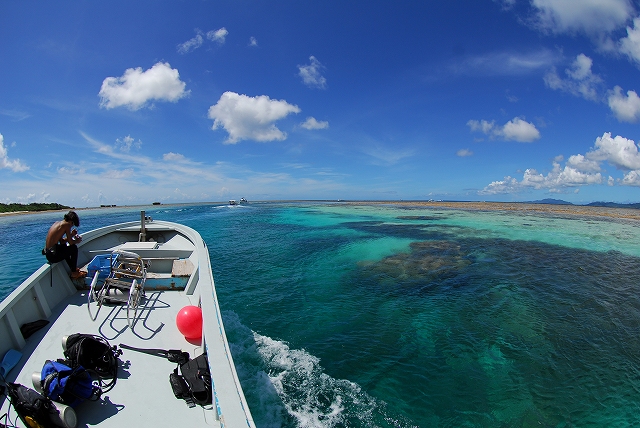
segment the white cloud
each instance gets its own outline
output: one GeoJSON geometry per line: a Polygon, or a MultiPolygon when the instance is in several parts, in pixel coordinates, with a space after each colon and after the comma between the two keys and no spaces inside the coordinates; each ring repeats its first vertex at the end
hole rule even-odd
{"type": "Polygon", "coordinates": [[[208,117],[214,120],[213,130],[223,127],[229,135],[225,143],[234,144],[242,140],[252,140],[262,142],[286,139],[286,134],[277,128],[274,123],[292,113],[298,113],[302,110],[297,106],[290,104],[283,100],[272,100],[266,95],[252,97],[231,92],[224,92],[217,103],[209,108],[208,117]]]}
{"type": "Polygon", "coordinates": [[[493,138],[500,138],[506,140],[511,140],[519,142],[532,142],[540,138],[540,133],[534,125],[520,118],[516,117],[502,126],[496,126],[494,121],[490,122],[483,120],[479,121],[475,120],[470,120],[466,123],[472,131],[479,131],[493,138]]]}
{"type": "Polygon", "coordinates": [[[196,35],[191,39],[177,46],[177,51],[181,54],[185,54],[194,50],[198,48],[202,45],[203,41],[202,33],[200,30],[196,30],[196,35]]]}
{"type": "Polygon", "coordinates": [[[308,130],[321,129],[326,129],[329,127],[329,123],[326,121],[318,121],[314,118],[312,117],[308,117],[305,122],[303,122],[300,126],[308,130]]]}
{"type": "Polygon", "coordinates": [[[100,106],[109,109],[126,105],[130,110],[137,110],[145,106],[147,102],[154,100],[175,102],[188,95],[189,91],[185,91],[186,84],[180,80],[178,70],[172,69],[169,63],[158,62],[151,68],[145,71],[140,67],[127,69],[122,77],[107,77],[103,82],[99,95],[101,99],[100,106]]]}
{"type": "MultiPolygon", "coordinates": [[[[602,79],[597,75],[592,73],[592,59],[583,54],[579,54],[573,62],[571,68],[565,69],[566,78],[562,79],[554,68],[544,76],[545,84],[551,89],[564,91],[583,98],[594,101],[599,101],[603,98],[598,94],[598,90],[602,83],[602,79]]],[[[626,97],[622,92],[622,88],[616,85],[613,90],[608,91],[607,101],[610,108],[620,122],[629,122],[633,123],[640,121],[640,98],[635,91],[628,91],[626,97]]],[[[640,29],[638,32],[638,40],[640,43],[640,29]]],[[[638,52],[640,56],[640,46],[638,46],[638,52]]]]}
{"type": "Polygon", "coordinates": [[[477,56],[470,56],[459,62],[452,63],[448,68],[452,73],[460,75],[516,76],[525,75],[543,69],[547,69],[557,62],[557,54],[548,50],[539,50],[526,53],[516,52],[495,52],[477,56]]]}
{"type": "Polygon", "coordinates": [[[503,10],[510,10],[515,6],[516,2],[516,0],[493,0],[493,1],[501,4],[503,10]]]}
{"type": "Polygon", "coordinates": [[[622,185],[624,185],[640,187],[640,171],[630,171],[624,176],[621,182],[622,185]]]}
{"type": "Polygon", "coordinates": [[[258,45],[257,39],[256,38],[252,36],[249,41],[249,46],[253,47],[257,47],[258,45]]]}
{"type": "MultiPolygon", "coordinates": [[[[177,46],[177,51],[181,54],[185,54],[195,50],[202,46],[204,40],[202,31],[196,28],[196,35],[191,39],[177,46]]],[[[224,27],[217,30],[213,30],[209,31],[205,35],[208,40],[215,42],[221,45],[225,43],[226,37],[228,35],[228,31],[224,27]]]]}
{"type": "Polygon", "coordinates": [[[495,121],[489,122],[485,120],[478,121],[476,120],[470,120],[466,123],[471,129],[473,131],[480,131],[486,134],[490,134],[492,130],[495,126],[495,121]]]}
{"type": "Polygon", "coordinates": [[[299,72],[299,76],[303,79],[304,84],[311,87],[322,89],[326,89],[326,78],[322,76],[321,71],[325,68],[314,56],[310,56],[310,64],[302,66],[303,65],[298,65],[299,72]]]}
{"type": "Polygon", "coordinates": [[[468,157],[473,155],[473,153],[471,150],[467,149],[461,149],[456,152],[456,154],[457,156],[462,157],[468,157]]]}
{"type": "Polygon", "coordinates": [[[65,174],[56,174],[50,177],[48,185],[54,192],[54,199],[70,205],[83,204],[89,205],[96,202],[96,189],[101,189],[104,193],[102,203],[130,204],[135,203],[148,203],[152,200],[164,201],[211,200],[216,189],[223,185],[228,186],[238,193],[249,194],[253,191],[263,192],[266,186],[256,183],[261,174],[246,169],[242,166],[222,163],[207,164],[191,160],[179,153],[167,153],[159,158],[148,157],[143,154],[129,154],[115,150],[112,144],[104,144],[81,132],[92,150],[98,154],[99,161],[91,161],[97,157],[88,156],[79,162],[81,170],[73,170],[75,166],[71,163],[65,165],[69,172],[77,172],[77,175],[65,174]],[[172,193],[178,182],[183,191],[180,195],[172,193]],[[74,194],[64,193],[71,185],[77,190],[74,194]],[[81,195],[89,194],[89,199],[80,202],[81,195]],[[125,195],[121,192],[125,187],[129,190],[125,195]]]}
{"type": "Polygon", "coordinates": [[[581,53],[577,56],[572,65],[572,69],[566,70],[567,74],[573,79],[579,81],[583,81],[592,78],[593,75],[591,69],[593,62],[590,58],[585,55],[581,53]]]}
{"type": "Polygon", "coordinates": [[[373,158],[372,164],[377,165],[386,165],[386,166],[395,164],[405,158],[411,157],[414,155],[414,151],[410,149],[400,149],[395,147],[391,149],[389,149],[380,144],[376,143],[364,150],[365,153],[373,158]]]}
{"type": "Polygon", "coordinates": [[[627,26],[627,37],[622,38],[619,42],[619,48],[620,52],[626,55],[631,59],[640,65],[640,17],[636,17],[633,21],[633,28],[627,26]]]}
{"type": "Polygon", "coordinates": [[[105,178],[114,179],[126,179],[131,178],[134,174],[134,170],[130,168],[122,170],[120,170],[114,169],[106,171],[105,170],[104,176],[105,178]]]}
{"type": "Polygon", "coordinates": [[[594,184],[601,184],[603,180],[601,173],[590,173],[580,171],[568,165],[563,168],[558,163],[554,162],[552,170],[545,176],[534,169],[526,169],[524,173],[521,181],[509,176],[501,181],[495,181],[491,183],[478,193],[482,195],[506,194],[515,193],[531,189],[539,190],[543,189],[553,192],[557,192],[563,188],[594,184]]]}
{"type": "Polygon", "coordinates": [[[640,154],[637,146],[634,141],[621,136],[611,137],[611,133],[604,133],[602,137],[597,137],[594,148],[585,155],[588,159],[601,162],[605,161],[619,169],[626,170],[640,170],[640,154]]]}
{"type": "Polygon", "coordinates": [[[572,168],[578,171],[585,172],[590,173],[588,172],[594,173],[599,172],[601,169],[599,162],[595,160],[591,160],[580,154],[570,156],[567,161],[567,165],[572,168]]]}
{"type": "Polygon", "coordinates": [[[220,44],[224,44],[226,39],[226,36],[229,34],[225,27],[220,28],[220,29],[207,32],[206,37],[210,40],[216,42],[220,44]]]}
{"type": "Polygon", "coordinates": [[[520,188],[518,181],[512,177],[508,176],[503,179],[505,180],[497,181],[493,181],[482,190],[478,192],[481,196],[482,195],[509,194],[518,192],[520,188]]]}
{"type": "Polygon", "coordinates": [[[576,58],[572,64],[571,68],[565,70],[567,77],[566,79],[561,78],[557,73],[555,67],[544,76],[544,81],[547,86],[552,89],[567,92],[577,96],[581,96],[586,99],[594,101],[598,100],[598,93],[597,88],[602,83],[602,79],[597,75],[592,73],[592,59],[581,53],[576,58]]]}
{"type": "Polygon", "coordinates": [[[7,149],[4,145],[4,138],[2,134],[0,134],[0,169],[4,169],[4,168],[12,170],[14,172],[24,172],[30,168],[18,159],[9,159],[7,149]]]}
{"type": "Polygon", "coordinates": [[[115,143],[115,147],[124,152],[129,152],[133,148],[140,149],[142,145],[141,140],[135,141],[136,140],[129,135],[122,139],[118,138],[115,143]]]}
{"type": "Polygon", "coordinates": [[[72,175],[84,174],[86,172],[86,168],[76,167],[62,166],[64,167],[58,167],[57,170],[58,173],[65,176],[72,175]]]}
{"type": "Polygon", "coordinates": [[[540,134],[534,125],[519,118],[514,118],[514,119],[506,123],[502,130],[505,140],[512,140],[520,142],[532,142],[540,138],[540,134]]]}
{"type": "MultiPolygon", "coordinates": [[[[49,195],[44,192],[41,192],[41,196],[40,198],[36,198],[36,194],[34,193],[29,193],[25,196],[16,196],[14,201],[16,201],[19,203],[26,203],[39,202],[43,203],[46,202],[46,199],[49,195]]],[[[6,203],[11,203],[12,201],[11,199],[5,198],[4,201],[6,203]]]]}
{"type": "Polygon", "coordinates": [[[184,156],[184,155],[176,153],[170,152],[169,153],[163,154],[163,160],[166,161],[175,161],[179,162],[187,160],[184,156]]]}
{"type": "Polygon", "coordinates": [[[608,103],[609,106],[619,121],[633,123],[640,120],[640,98],[635,91],[628,91],[626,96],[622,94],[622,88],[616,85],[613,90],[609,92],[608,103]]]}
{"type": "Polygon", "coordinates": [[[537,23],[541,29],[555,33],[582,33],[596,37],[604,33],[609,33],[621,27],[631,18],[634,11],[633,4],[628,0],[532,0],[531,4],[535,8],[537,23]]]}
{"type": "Polygon", "coordinates": [[[477,193],[481,195],[508,194],[533,189],[539,190],[543,189],[552,192],[559,192],[565,189],[579,186],[605,183],[610,186],[614,185],[616,180],[610,176],[606,180],[602,173],[601,163],[606,162],[621,170],[625,171],[623,178],[617,180],[620,185],[640,186],[640,153],[637,146],[633,141],[620,136],[612,138],[610,133],[604,133],[602,137],[598,137],[595,142],[595,146],[584,155],[580,154],[570,156],[563,168],[560,163],[564,157],[558,156],[553,162],[551,171],[546,175],[539,173],[534,168],[526,169],[521,181],[509,176],[500,181],[494,181],[477,193]]]}
{"type": "Polygon", "coordinates": [[[30,114],[23,111],[15,110],[6,110],[2,109],[1,111],[0,109],[0,115],[3,115],[9,117],[13,121],[22,121],[32,116],[30,114]]]}

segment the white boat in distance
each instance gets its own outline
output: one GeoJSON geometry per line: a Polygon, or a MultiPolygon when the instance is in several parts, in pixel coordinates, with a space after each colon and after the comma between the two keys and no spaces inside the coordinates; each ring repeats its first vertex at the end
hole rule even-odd
{"type": "MultiPolygon", "coordinates": [[[[45,361],[63,358],[62,337],[76,333],[101,335],[113,346],[122,343],[136,348],[181,349],[189,352],[192,359],[206,351],[213,385],[213,404],[189,408],[185,401],[175,398],[168,378],[176,366],[165,358],[125,349],[121,355],[116,386],[97,401],[86,400],[76,408],[78,427],[94,426],[107,427],[155,426],[166,427],[255,427],[238,378],[227,340],[217,299],[208,250],[199,233],[192,228],[172,222],[151,220],[141,212],[141,220],[113,225],[86,232],[79,245],[78,266],[86,266],[95,256],[120,251],[138,254],[147,266],[144,296],[128,321],[126,305],[105,304],[92,322],[96,306],[90,316],[87,309],[92,296],[87,286],[91,279],[71,281],[67,263],[44,264],[7,297],[0,305],[0,358],[8,352],[23,356],[5,376],[6,380],[32,388],[32,373],[41,371],[45,361]],[[175,318],[182,308],[191,304],[202,308],[202,340],[187,340],[178,329],[175,318]],[[26,339],[21,332],[20,326],[42,319],[49,320],[48,324],[26,339]]],[[[8,411],[13,421],[18,415],[3,396],[0,415],[8,411]]]]}

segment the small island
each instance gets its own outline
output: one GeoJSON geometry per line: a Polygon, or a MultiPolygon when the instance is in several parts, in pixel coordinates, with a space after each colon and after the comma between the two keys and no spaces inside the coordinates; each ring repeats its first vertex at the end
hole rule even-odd
{"type": "Polygon", "coordinates": [[[0,203],[0,213],[23,212],[33,212],[55,210],[61,210],[72,209],[72,207],[67,206],[56,203],[31,203],[27,204],[13,203],[8,204],[0,203]]]}

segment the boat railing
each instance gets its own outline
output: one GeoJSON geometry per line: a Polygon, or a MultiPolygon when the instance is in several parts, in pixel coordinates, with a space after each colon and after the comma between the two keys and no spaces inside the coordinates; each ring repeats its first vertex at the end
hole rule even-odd
{"type": "Polygon", "coordinates": [[[50,316],[54,307],[63,300],[77,291],[71,282],[65,269],[57,264],[44,264],[28,278],[17,288],[10,293],[0,305],[0,335],[11,338],[11,344],[7,341],[0,341],[0,345],[8,349],[0,349],[0,356],[12,346],[19,349],[24,347],[26,342],[20,330],[21,325],[42,318],[46,319],[50,316]],[[62,291],[58,284],[63,284],[62,291]],[[55,281],[56,287],[51,286],[55,281]]]}

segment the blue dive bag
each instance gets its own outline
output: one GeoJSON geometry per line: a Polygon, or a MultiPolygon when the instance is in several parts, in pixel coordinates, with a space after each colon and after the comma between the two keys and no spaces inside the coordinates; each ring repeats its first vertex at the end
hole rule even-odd
{"type": "Polygon", "coordinates": [[[81,366],[72,368],[58,361],[53,361],[47,360],[44,365],[41,372],[41,384],[44,395],[52,400],[65,404],[72,407],[75,407],[84,401],[93,397],[99,397],[100,393],[100,389],[94,385],[90,374],[81,366]]]}

